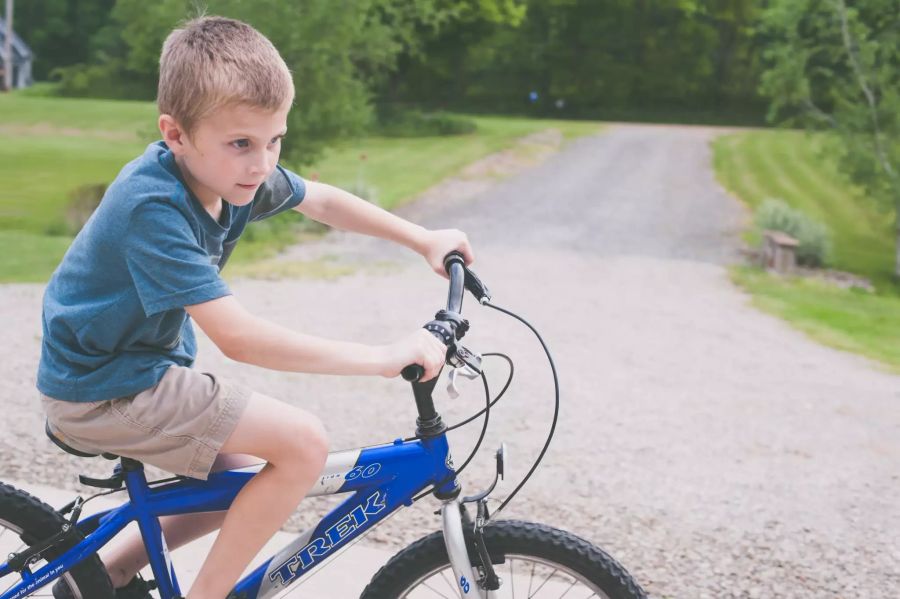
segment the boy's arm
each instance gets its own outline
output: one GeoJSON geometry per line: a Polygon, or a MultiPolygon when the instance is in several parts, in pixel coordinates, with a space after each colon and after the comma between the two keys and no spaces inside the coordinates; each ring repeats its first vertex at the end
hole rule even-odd
{"type": "Polygon", "coordinates": [[[394,344],[376,346],[332,340],[296,332],[251,314],[233,296],[229,295],[208,302],[184,307],[186,311],[226,356],[234,360],[276,370],[325,374],[397,376],[402,368],[412,363],[424,365],[426,373],[422,381],[437,375],[444,361],[446,349],[436,338],[423,329],[394,344]]]}
{"type": "Polygon", "coordinates": [[[306,181],[306,194],[304,200],[294,209],[314,220],[336,228],[369,235],[393,241],[414,250],[425,258],[435,271],[444,276],[443,258],[450,252],[456,250],[462,253],[468,265],[473,261],[473,254],[467,238],[461,231],[451,229],[429,230],[409,222],[350,193],[330,185],[313,181],[306,181]]]}

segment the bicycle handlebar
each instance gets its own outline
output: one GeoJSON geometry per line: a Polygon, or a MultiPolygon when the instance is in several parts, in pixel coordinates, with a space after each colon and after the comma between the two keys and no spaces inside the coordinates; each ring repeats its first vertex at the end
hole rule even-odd
{"type": "MultiPolygon", "coordinates": [[[[461,253],[455,251],[448,254],[444,259],[444,265],[450,279],[447,304],[447,309],[439,311],[433,320],[426,324],[424,328],[430,332],[451,350],[457,339],[461,338],[468,328],[468,323],[461,318],[462,303],[467,280],[470,274],[465,267],[464,259],[461,253]]],[[[418,364],[412,364],[403,368],[401,375],[406,381],[417,382],[424,374],[424,368],[418,364]]],[[[486,295],[486,288],[471,274],[471,279],[476,281],[486,295]]]]}

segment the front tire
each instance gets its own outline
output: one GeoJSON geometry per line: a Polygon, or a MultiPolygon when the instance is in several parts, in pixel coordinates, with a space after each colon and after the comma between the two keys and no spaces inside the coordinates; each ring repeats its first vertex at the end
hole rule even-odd
{"type": "MultiPolygon", "coordinates": [[[[495,593],[498,598],[537,597],[581,597],[583,588],[605,599],[646,599],[646,594],[621,565],[605,552],[573,534],[544,525],[520,521],[499,521],[488,524],[484,530],[485,541],[497,574],[502,580],[501,589],[495,593]]],[[[403,549],[378,571],[361,595],[361,599],[414,599],[445,596],[458,597],[442,533],[436,532],[403,549]]],[[[473,566],[480,563],[474,550],[471,530],[465,530],[473,566]]]]}
{"type": "MultiPolygon", "coordinates": [[[[4,557],[11,553],[18,552],[39,541],[49,538],[58,532],[66,521],[61,514],[29,494],[6,484],[0,483],[0,552],[4,557]]],[[[104,567],[97,556],[92,555],[60,577],[68,583],[76,599],[113,599],[115,595],[104,567]]],[[[0,595],[22,580],[18,573],[12,573],[0,579],[0,595]]],[[[43,556],[53,559],[78,542],[76,538],[64,545],[54,546],[44,552],[43,556]]],[[[28,596],[39,597],[52,597],[51,583],[28,596]]],[[[46,565],[47,561],[42,559],[31,567],[32,572],[46,565]]]]}

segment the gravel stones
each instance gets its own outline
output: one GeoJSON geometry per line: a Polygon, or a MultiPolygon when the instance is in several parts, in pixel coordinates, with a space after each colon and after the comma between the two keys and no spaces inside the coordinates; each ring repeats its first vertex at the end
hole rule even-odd
{"type": "MultiPolygon", "coordinates": [[[[503,517],[533,519],[574,531],[613,554],[655,598],[897,598],[900,587],[900,379],[862,358],[819,346],[780,321],[752,309],[748,297],[731,285],[724,266],[737,257],[743,209],[716,184],[709,165],[708,128],[621,126],[570,145],[541,164],[472,197],[450,192],[405,210],[430,227],[453,226],[468,231],[478,253],[477,272],[494,292],[496,302],[526,316],[545,336],[560,371],[563,401],[557,435],[543,465],[503,517]]],[[[295,257],[330,255],[353,265],[390,262],[396,267],[328,281],[234,281],[233,291],[250,310],[305,332],[376,343],[392,340],[428,320],[446,296],[445,282],[430,274],[423,261],[385,244],[335,234],[320,242],[292,250],[295,257]]],[[[0,446],[0,476],[71,487],[76,473],[108,474],[111,463],[65,456],[43,437],[42,418],[33,380],[39,350],[40,286],[2,285],[0,295],[6,352],[0,363],[0,393],[4,408],[0,446]]],[[[211,369],[322,416],[336,449],[386,441],[411,433],[415,414],[407,385],[395,380],[326,377],[269,372],[226,360],[202,335],[199,368],[211,369]]],[[[552,413],[552,384],[546,362],[533,336],[520,325],[468,300],[463,310],[473,326],[464,344],[477,351],[505,351],[516,361],[516,382],[494,411],[483,451],[462,478],[468,492],[489,483],[494,449],[505,440],[510,450],[509,476],[495,496],[502,499],[527,470],[543,443],[552,413]]],[[[424,500],[376,529],[367,541],[398,547],[439,527],[434,500],[424,500]]],[[[438,405],[448,423],[460,420],[484,404],[477,384],[466,384],[458,401],[439,396],[438,405]]],[[[328,498],[305,501],[290,526],[305,527],[336,501],[328,498]]],[[[458,464],[479,432],[473,425],[450,436],[458,464]]],[[[487,359],[492,390],[501,388],[506,367],[487,359]]]]}

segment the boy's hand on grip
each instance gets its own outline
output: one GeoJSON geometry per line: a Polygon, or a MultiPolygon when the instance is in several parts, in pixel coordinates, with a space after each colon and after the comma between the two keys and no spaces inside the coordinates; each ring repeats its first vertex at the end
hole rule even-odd
{"type": "Polygon", "coordinates": [[[448,278],[444,264],[444,259],[450,252],[457,251],[463,255],[466,267],[474,262],[474,255],[466,234],[456,229],[443,229],[441,230],[427,231],[420,252],[434,271],[444,277],[448,278]]]}
{"type": "Polygon", "coordinates": [[[383,355],[384,367],[381,372],[382,376],[389,377],[397,377],[403,368],[412,364],[418,364],[424,367],[425,372],[420,381],[424,382],[437,376],[444,364],[447,350],[446,346],[433,335],[424,329],[419,329],[413,334],[397,342],[383,347],[383,355]]]}

